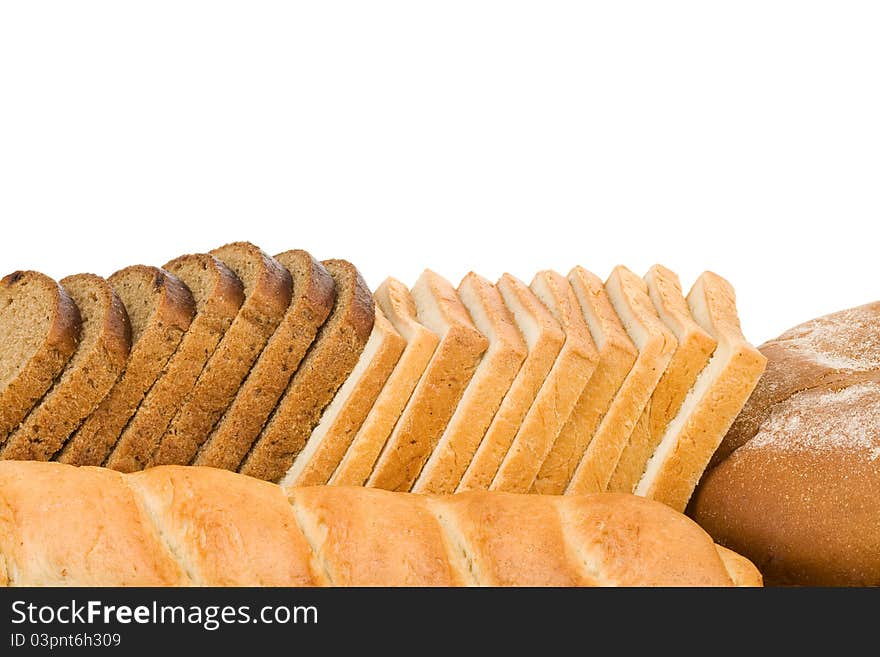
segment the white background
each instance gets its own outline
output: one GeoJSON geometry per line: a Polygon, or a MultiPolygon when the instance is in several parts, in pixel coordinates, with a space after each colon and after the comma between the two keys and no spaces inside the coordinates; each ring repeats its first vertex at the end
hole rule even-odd
{"type": "Polygon", "coordinates": [[[877,261],[880,205],[880,4],[817,2],[469,2],[148,2],[3,2],[0,9],[0,269],[40,269],[56,277],[87,270],[105,275],[136,261],[159,265],[180,253],[207,250],[230,240],[249,239],[272,253],[296,247],[356,262],[372,286],[392,274],[411,284],[425,266],[456,280],[471,268],[493,279],[506,270],[528,280],[537,269],[583,265],[604,277],[617,262],[642,273],[656,261],[677,270],[687,287],[701,270],[711,268],[735,283],[745,333],[757,343],[804,319],[880,297],[877,261]]]}

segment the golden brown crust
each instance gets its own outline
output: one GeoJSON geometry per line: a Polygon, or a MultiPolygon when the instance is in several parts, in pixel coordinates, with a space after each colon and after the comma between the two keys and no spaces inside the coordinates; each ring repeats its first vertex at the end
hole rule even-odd
{"type": "Polygon", "coordinates": [[[578,265],[570,271],[568,278],[595,343],[599,351],[597,365],[541,468],[533,486],[533,491],[545,494],[562,494],[623,383],[634,365],[639,352],[626,332],[608,298],[601,279],[578,265]]]}
{"type": "Polygon", "coordinates": [[[75,303],[58,283],[41,273],[32,271],[16,271],[0,280],[0,321],[11,323],[10,334],[4,335],[4,340],[10,343],[17,339],[18,331],[39,331],[38,346],[27,354],[18,354],[28,360],[11,364],[11,374],[6,381],[0,381],[0,445],[48,390],[77,348],[80,332],[81,319],[75,303]],[[26,313],[34,308],[26,294],[41,294],[41,301],[46,307],[46,317],[38,327],[26,319],[26,313]]]}
{"type": "Polygon", "coordinates": [[[716,544],[716,548],[727,570],[729,575],[737,587],[763,587],[763,578],[760,572],[752,562],[737,553],[722,546],[716,544]]]}
{"type": "Polygon", "coordinates": [[[194,386],[182,401],[177,412],[148,461],[148,465],[173,464],[189,464],[231,402],[287,310],[291,300],[291,278],[289,272],[278,262],[250,243],[237,241],[210,252],[232,270],[244,284],[245,300],[217,347],[202,370],[194,386]]]}
{"type": "Polygon", "coordinates": [[[477,330],[451,284],[436,273],[426,270],[412,289],[420,322],[440,336],[440,342],[378,459],[366,485],[390,490],[409,491],[453,414],[488,344],[486,338],[477,330]]]}
{"type": "Polygon", "coordinates": [[[0,452],[0,459],[49,460],[61,447],[70,435],[97,406],[109,391],[124,368],[130,349],[130,326],[123,304],[105,279],[92,274],[79,274],[62,279],[61,284],[80,309],[82,329],[79,347],[56,382],[40,402],[9,437],[0,452]]]}
{"type": "Polygon", "coordinates": [[[195,313],[194,301],[187,287],[171,273],[154,267],[136,265],[116,272],[108,280],[124,303],[139,304],[147,309],[142,319],[136,321],[132,312],[128,313],[132,323],[133,342],[125,370],[95,410],[71,437],[56,457],[58,461],[78,465],[101,465],[108,456],[122,431],[178,346],[195,313]]]}
{"type": "Polygon", "coordinates": [[[137,471],[145,466],[183,399],[189,394],[205,364],[217,346],[242,304],[244,297],[242,283],[232,271],[213,256],[206,254],[192,254],[179,257],[166,264],[164,268],[179,277],[190,289],[196,305],[196,314],[179,345],[123,432],[105,463],[106,467],[125,472],[137,471]],[[205,287],[203,278],[209,280],[209,285],[205,287]]]}
{"type": "Polygon", "coordinates": [[[375,301],[395,328],[406,341],[406,348],[349,448],[328,483],[332,485],[364,485],[370,475],[380,454],[439,343],[438,336],[418,322],[415,304],[406,286],[392,278],[387,278],[374,293],[375,301]]]}
{"type": "Polygon", "coordinates": [[[337,291],[336,302],[329,318],[324,324],[277,406],[238,470],[244,474],[271,481],[277,481],[284,476],[320,419],[321,414],[354,367],[370,335],[375,317],[373,299],[361,275],[351,263],[343,260],[328,260],[321,262],[334,279],[337,291]]]}
{"type": "Polygon", "coordinates": [[[193,464],[237,470],[305,356],[308,349],[333,308],[336,296],[335,284],[329,272],[307,252],[302,250],[291,250],[276,255],[275,259],[288,269],[293,281],[293,296],[287,312],[231,404],[195,457],[193,464]]]}

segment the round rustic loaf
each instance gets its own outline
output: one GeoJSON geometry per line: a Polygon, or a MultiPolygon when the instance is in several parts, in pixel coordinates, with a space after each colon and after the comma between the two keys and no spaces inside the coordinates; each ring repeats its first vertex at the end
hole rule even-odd
{"type": "Polygon", "coordinates": [[[759,348],[769,360],[766,373],[721,445],[690,506],[690,514],[720,543],[752,559],[770,583],[816,585],[880,585],[880,301],[826,316],[801,324],[759,348]]]}

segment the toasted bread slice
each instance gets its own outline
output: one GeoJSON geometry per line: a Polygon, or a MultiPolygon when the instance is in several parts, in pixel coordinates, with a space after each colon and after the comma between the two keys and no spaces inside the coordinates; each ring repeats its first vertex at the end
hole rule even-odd
{"type": "Polygon", "coordinates": [[[489,340],[489,346],[466,389],[462,398],[433,451],[412,488],[412,492],[442,494],[454,492],[485,435],[527,354],[526,344],[498,289],[487,280],[472,272],[464,277],[457,290],[458,295],[478,329],[489,340]]]}
{"type": "Polygon", "coordinates": [[[58,379],[42,400],[10,436],[0,452],[0,459],[37,460],[49,460],[61,447],[70,435],[97,406],[110,390],[124,367],[129,354],[131,337],[129,321],[122,302],[106,280],[92,274],[79,274],[62,279],[61,284],[77,305],[82,319],[82,327],[79,346],[58,379]]]}
{"type": "Polygon", "coordinates": [[[237,242],[215,249],[211,253],[234,272],[244,285],[245,300],[226,332],[202,370],[195,384],[184,399],[149,460],[148,465],[172,464],[177,465],[189,464],[231,402],[287,310],[291,300],[292,280],[286,268],[251,243],[237,242]]]}
{"type": "Polygon", "coordinates": [[[614,269],[605,286],[610,301],[631,339],[639,350],[639,355],[586,449],[565,491],[574,494],[605,491],[622,453],[658,382],[668,366],[677,345],[675,337],[660,319],[651,301],[644,281],[625,267],[619,266],[614,269]]]}
{"type": "Polygon", "coordinates": [[[523,421],[551,370],[565,342],[565,334],[551,313],[525,284],[509,274],[504,274],[498,281],[497,287],[503,298],[527,345],[528,354],[460,482],[457,490],[488,490],[523,421]]]}
{"type": "Polygon", "coordinates": [[[568,277],[599,353],[599,361],[583,392],[544,462],[532,488],[533,492],[548,494],[563,494],[587,447],[594,438],[601,422],[630,371],[639,353],[627,334],[608,298],[601,279],[581,267],[574,267],[568,277]]]}
{"type": "Polygon", "coordinates": [[[439,342],[439,336],[418,322],[415,303],[405,285],[392,278],[387,278],[374,293],[375,302],[406,342],[405,349],[346,453],[328,483],[332,485],[364,485],[416,386],[424,373],[439,342]]]}
{"type": "Polygon", "coordinates": [[[244,299],[243,285],[236,275],[215,257],[207,254],[193,254],[179,257],[163,267],[185,283],[193,295],[196,307],[196,313],[177,349],[167,362],[162,373],[147,394],[126,427],[105,463],[106,467],[125,472],[133,472],[145,467],[183,399],[190,393],[207,361],[211,356],[236,315],[244,299]]]}
{"type": "Polygon", "coordinates": [[[440,343],[385,446],[367,483],[368,486],[392,490],[409,491],[453,415],[488,345],[488,341],[475,326],[451,284],[436,273],[426,270],[412,288],[412,295],[416,305],[419,321],[440,337],[440,343]]]}
{"type": "Polygon", "coordinates": [[[386,318],[380,309],[376,308],[376,315],[371,335],[354,369],[337,393],[281,483],[285,486],[325,485],[350,446],[357,432],[368,414],[406,346],[406,341],[386,318]]]}
{"type": "Polygon", "coordinates": [[[238,470],[244,474],[271,481],[278,481],[290,468],[320,419],[322,413],[353,370],[369,338],[375,318],[374,304],[368,288],[356,268],[349,262],[342,260],[329,260],[321,262],[333,278],[337,293],[334,307],[263,430],[238,470]]]}
{"type": "Polygon", "coordinates": [[[110,453],[124,428],[136,411],[147,393],[161,374],[168,360],[178,347],[195,314],[195,303],[188,287],[170,272],[150,266],[136,265],[121,270],[111,275],[108,281],[124,304],[131,326],[131,350],[123,372],[107,395],[70,438],[55,459],[73,465],[102,465],[110,453]]]}
{"type": "Polygon", "coordinates": [[[746,341],[742,333],[737,315],[734,290],[726,280],[711,272],[704,272],[688,294],[687,301],[694,319],[717,341],[718,345],[707,367],[701,372],[674,419],[668,425],[635,490],[636,494],[658,500],[682,512],[711,457],[756,385],[766,366],[766,357],[746,341]]]}
{"type": "Polygon", "coordinates": [[[283,318],[227,410],[195,457],[193,464],[236,470],[256,439],[300,364],[322,325],[332,310],[336,295],[334,280],[329,272],[307,252],[302,250],[291,250],[276,255],[275,259],[289,271],[293,282],[292,300],[283,318]]]}
{"type": "Polygon", "coordinates": [[[30,271],[19,271],[4,277],[0,283],[0,333],[3,337],[3,343],[0,347],[0,446],[49,389],[76,350],[80,336],[81,318],[76,304],[57,282],[41,273],[30,271]]]}
{"type": "Polygon", "coordinates": [[[598,364],[598,352],[570,284],[562,275],[551,271],[538,272],[529,287],[549,310],[565,332],[565,342],[551,370],[522,423],[489,489],[525,493],[531,489],[544,462],[598,364]]]}

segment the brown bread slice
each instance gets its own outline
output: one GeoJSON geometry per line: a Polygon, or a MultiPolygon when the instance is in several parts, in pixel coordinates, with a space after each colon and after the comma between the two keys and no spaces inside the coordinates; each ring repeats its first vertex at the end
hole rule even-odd
{"type": "Polygon", "coordinates": [[[135,265],[116,272],[107,280],[124,303],[131,325],[131,351],[123,373],[95,410],[71,437],[56,457],[58,461],[75,465],[102,465],[122,431],[178,346],[194,315],[195,305],[190,291],[176,276],[158,268],[142,265],[135,265]]]}
{"type": "Polygon", "coordinates": [[[516,376],[527,354],[526,344],[498,289],[487,280],[470,271],[459,284],[458,295],[478,329],[489,340],[489,346],[475,372],[446,428],[412,488],[412,492],[440,494],[454,493],[474,456],[516,376]]]}
{"type": "Polygon", "coordinates": [[[0,445],[47,391],[75,351],[78,343],[81,319],[76,305],[70,297],[55,281],[41,273],[30,271],[18,271],[4,277],[0,283],[0,335],[2,339],[0,346],[0,445]]]}
{"type": "Polygon", "coordinates": [[[240,468],[240,473],[276,482],[286,473],[320,419],[322,413],[354,368],[372,330],[375,316],[374,304],[369,289],[358,271],[351,263],[343,260],[329,260],[321,262],[334,279],[337,295],[334,307],[284,394],[240,468]]]}
{"type": "Polygon", "coordinates": [[[175,464],[181,465],[190,463],[218,421],[234,399],[242,383],[279,324],[290,304],[292,283],[289,272],[278,262],[250,243],[235,242],[211,251],[211,255],[215,256],[235,273],[244,285],[245,299],[238,312],[200,374],[195,384],[181,404],[146,465],[175,464]]]}
{"type": "Polygon", "coordinates": [[[199,451],[193,464],[236,470],[256,439],[331,310],[335,300],[335,285],[329,272],[308,253],[302,250],[292,250],[276,255],[275,259],[290,272],[293,284],[292,300],[284,317],[237,394],[234,400],[199,451]]]}
{"type": "Polygon", "coordinates": [[[593,439],[602,420],[636,360],[639,352],[627,334],[608,298],[602,280],[579,265],[570,271],[568,278],[598,350],[599,360],[596,368],[540,471],[532,490],[544,494],[562,494],[585,451],[593,439]]]}
{"type": "Polygon", "coordinates": [[[396,279],[387,278],[374,293],[375,302],[403,338],[407,341],[405,349],[393,371],[345,455],[328,483],[332,485],[345,485],[364,486],[382,450],[428,364],[439,342],[438,336],[418,322],[416,306],[406,286],[396,279]]]}
{"type": "Polygon", "coordinates": [[[325,485],[350,446],[358,430],[367,416],[406,346],[406,342],[377,306],[373,330],[353,371],[337,393],[281,483],[287,486],[325,485]]]}
{"type": "Polygon", "coordinates": [[[718,343],[693,318],[687,304],[677,274],[664,267],[655,264],[644,278],[651,300],[664,323],[675,335],[678,345],[671,360],[634,429],[629,442],[623,452],[609,484],[609,491],[632,493],[643,473],[649,459],[658,445],[669,422],[674,418],[701,371],[706,367],[718,343]]]}
{"type": "Polygon", "coordinates": [[[542,466],[598,364],[599,355],[570,283],[561,275],[551,270],[537,273],[529,287],[553,315],[565,333],[565,341],[553,366],[523,422],[489,489],[525,493],[531,489],[542,466]]]}
{"type": "Polygon", "coordinates": [[[566,493],[576,494],[604,492],[637,422],[667,367],[677,346],[676,338],[660,319],[651,301],[644,281],[625,267],[617,266],[604,284],[608,297],[626,331],[639,351],[638,356],[591,439],[566,489],[566,493]]]}
{"type": "Polygon", "coordinates": [[[79,274],[62,279],[61,285],[79,307],[82,323],[81,337],[77,350],[54,385],[42,400],[10,436],[0,452],[1,459],[38,460],[49,460],[61,447],[70,435],[97,406],[110,390],[124,368],[130,350],[131,332],[127,314],[121,301],[107,281],[93,274],[79,274]]]}
{"type": "Polygon", "coordinates": [[[207,254],[193,254],[182,256],[166,264],[164,268],[180,278],[192,292],[196,306],[196,314],[180,344],[124,431],[105,464],[109,468],[125,472],[132,472],[144,468],[184,398],[192,389],[205,364],[213,353],[238,311],[244,299],[243,285],[236,275],[215,257],[207,254]]]}
{"type": "Polygon", "coordinates": [[[464,475],[458,487],[458,491],[475,490],[488,490],[523,421],[551,370],[565,341],[565,334],[551,313],[525,284],[509,274],[503,274],[497,286],[528,346],[528,355],[511,386],[464,475]]]}
{"type": "Polygon", "coordinates": [[[419,321],[440,337],[440,343],[385,446],[367,483],[367,486],[408,492],[432,452],[456,408],[488,345],[488,340],[478,331],[451,284],[436,273],[426,269],[412,288],[412,295],[416,305],[419,321]]]}

